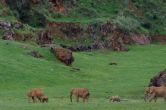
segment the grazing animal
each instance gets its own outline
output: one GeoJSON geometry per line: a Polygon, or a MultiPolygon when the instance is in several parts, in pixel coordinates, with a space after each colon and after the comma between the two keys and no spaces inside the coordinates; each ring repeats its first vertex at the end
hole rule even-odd
{"type": "Polygon", "coordinates": [[[43,91],[39,88],[35,88],[31,89],[30,91],[28,91],[27,95],[30,103],[30,100],[31,98],[34,104],[36,101],[37,98],[41,103],[41,99],[44,95],[43,91]]]}
{"type": "Polygon", "coordinates": [[[88,89],[86,88],[73,88],[70,92],[70,99],[72,103],[72,96],[74,95],[76,97],[76,101],[79,102],[79,98],[83,98],[83,102],[85,102],[86,99],[88,101],[90,94],[88,89]]]}
{"type": "Polygon", "coordinates": [[[111,98],[110,96],[110,101],[115,102],[120,102],[121,100],[119,96],[112,96],[111,98]]]}
{"type": "Polygon", "coordinates": [[[158,97],[163,97],[166,102],[166,87],[163,86],[159,87],[152,86],[145,89],[145,102],[147,98],[148,99],[150,103],[153,99],[156,103],[158,97]]]}
{"type": "Polygon", "coordinates": [[[44,103],[44,102],[48,102],[48,97],[46,96],[42,96],[41,98],[41,102],[44,103]]]}

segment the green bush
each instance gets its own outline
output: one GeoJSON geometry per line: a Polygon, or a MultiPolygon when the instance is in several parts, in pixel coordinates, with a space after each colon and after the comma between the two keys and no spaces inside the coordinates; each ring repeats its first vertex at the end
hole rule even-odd
{"type": "Polygon", "coordinates": [[[139,21],[131,17],[127,16],[127,17],[122,15],[121,16],[117,16],[113,21],[114,24],[123,29],[129,31],[134,31],[140,28],[140,26],[141,26],[139,21]]]}
{"type": "Polygon", "coordinates": [[[10,9],[12,10],[14,15],[21,21],[24,23],[28,24],[34,27],[44,27],[46,24],[46,19],[44,15],[36,11],[31,9],[31,5],[30,0],[6,0],[8,5],[9,5],[10,9]]]}
{"type": "Polygon", "coordinates": [[[81,15],[79,16],[88,17],[96,17],[97,15],[97,13],[95,9],[88,7],[79,7],[75,9],[76,14],[77,13],[81,15]]]}

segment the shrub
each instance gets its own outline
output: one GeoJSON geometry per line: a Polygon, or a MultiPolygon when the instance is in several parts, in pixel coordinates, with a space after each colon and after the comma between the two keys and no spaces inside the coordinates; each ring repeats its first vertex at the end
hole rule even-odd
{"type": "Polygon", "coordinates": [[[13,12],[13,13],[18,19],[24,23],[28,24],[34,27],[42,27],[46,25],[46,19],[44,15],[36,11],[31,9],[31,5],[30,0],[6,0],[6,1],[10,8],[13,12]]]}
{"type": "Polygon", "coordinates": [[[75,12],[80,14],[80,16],[87,17],[96,17],[97,15],[96,9],[95,11],[93,8],[87,7],[79,7],[75,9],[75,12]]]}
{"type": "Polygon", "coordinates": [[[140,25],[141,26],[139,21],[131,17],[127,17],[122,15],[121,16],[117,16],[113,21],[114,24],[123,29],[129,31],[133,31],[139,29],[140,25]]]}

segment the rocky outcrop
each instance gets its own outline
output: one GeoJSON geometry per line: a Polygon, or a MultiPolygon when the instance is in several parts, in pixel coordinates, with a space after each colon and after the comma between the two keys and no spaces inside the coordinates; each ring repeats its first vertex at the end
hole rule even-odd
{"type": "Polygon", "coordinates": [[[20,22],[10,22],[4,21],[0,21],[0,28],[4,30],[8,30],[6,31],[13,29],[20,29],[24,28],[24,25],[20,22]]]}
{"type": "Polygon", "coordinates": [[[2,39],[5,40],[14,40],[13,35],[15,34],[11,31],[6,31],[3,35],[2,39]]]}
{"type": "Polygon", "coordinates": [[[23,29],[24,27],[24,25],[20,22],[15,22],[11,25],[13,25],[13,28],[18,29],[23,29]]]}
{"type": "Polygon", "coordinates": [[[68,66],[72,65],[73,61],[74,63],[74,58],[72,54],[72,51],[71,51],[67,49],[65,49],[61,47],[51,47],[51,51],[57,58],[59,60],[64,63],[64,64],[68,66]]]}
{"type": "Polygon", "coordinates": [[[29,33],[30,34],[23,34],[16,32],[14,32],[10,30],[9,31],[5,31],[2,38],[4,40],[10,40],[23,41],[31,40],[33,37],[33,35],[29,33]]]}
{"type": "Polygon", "coordinates": [[[59,12],[64,12],[65,10],[65,9],[64,5],[63,0],[50,0],[50,1],[53,5],[52,9],[50,10],[54,11],[59,12]]]}
{"type": "Polygon", "coordinates": [[[151,37],[148,36],[148,35],[136,33],[130,33],[130,37],[133,43],[139,44],[142,45],[146,45],[151,43],[151,37]]]}
{"type": "Polygon", "coordinates": [[[11,22],[1,21],[0,22],[0,28],[6,30],[11,30],[12,28],[12,23],[11,22]]]}
{"type": "Polygon", "coordinates": [[[44,46],[45,45],[52,44],[53,39],[50,31],[46,30],[48,31],[41,31],[38,36],[37,43],[40,45],[44,46]]]}
{"type": "Polygon", "coordinates": [[[128,49],[125,45],[123,40],[124,34],[123,35],[123,30],[117,28],[113,30],[113,35],[110,41],[111,45],[111,48],[115,51],[128,51],[128,49]]]}
{"type": "Polygon", "coordinates": [[[105,48],[110,48],[115,51],[127,51],[129,50],[126,45],[134,43],[135,44],[145,45],[151,43],[151,38],[147,35],[141,34],[134,32],[128,32],[116,26],[109,21],[105,23],[98,23],[90,24],[86,26],[84,26],[79,23],[75,23],[69,22],[68,23],[64,22],[50,22],[48,25],[49,28],[52,34],[60,37],[64,39],[72,39],[74,40],[84,38],[89,38],[92,40],[92,44],[88,45],[84,45],[70,46],[63,45],[63,47],[69,49],[73,51],[83,51],[96,49],[105,48]]]}
{"type": "Polygon", "coordinates": [[[84,31],[80,24],[78,23],[74,23],[70,22],[66,23],[68,22],[50,22],[48,25],[49,28],[53,36],[54,35],[58,36],[62,38],[67,38],[74,39],[79,38],[83,35],[84,31]]]}
{"type": "Polygon", "coordinates": [[[166,42],[166,35],[156,35],[152,37],[152,40],[155,41],[162,42],[166,42]]]}

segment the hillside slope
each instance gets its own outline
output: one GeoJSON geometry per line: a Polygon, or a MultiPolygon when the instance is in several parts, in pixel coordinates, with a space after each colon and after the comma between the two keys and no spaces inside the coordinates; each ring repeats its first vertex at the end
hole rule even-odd
{"type": "Polygon", "coordinates": [[[143,99],[144,97],[144,90],[147,86],[150,79],[159,72],[165,69],[166,62],[166,49],[165,42],[161,43],[150,43],[151,37],[161,35],[162,38],[166,39],[166,4],[165,0],[0,0],[0,110],[56,110],[111,110],[109,109],[118,110],[165,110],[165,102],[159,99],[157,103],[145,103],[143,99]],[[60,62],[50,51],[50,46],[54,45],[57,46],[79,46],[87,49],[97,42],[97,48],[96,48],[83,51],[78,48],[79,52],[73,52],[74,58],[75,60],[72,66],[67,66],[60,62]],[[90,99],[88,103],[77,103],[75,102],[71,103],[69,99],[69,90],[74,87],[87,87],[90,91],[90,99]],[[49,98],[49,103],[45,104],[38,103],[34,104],[28,102],[26,94],[28,90],[35,87],[41,87],[49,98]],[[143,44],[149,44],[147,45],[138,45],[132,42],[124,43],[123,39],[130,40],[133,36],[137,38],[143,38],[143,44]],[[113,95],[119,95],[124,100],[119,103],[110,103],[108,97],[113,95]],[[29,53],[34,50],[38,51],[44,58],[34,58],[29,53]],[[51,39],[51,44],[40,44],[39,39],[41,36],[46,38],[43,42],[51,39]],[[120,52],[119,48],[114,52],[112,46],[121,43],[120,47],[124,46],[123,50],[124,52],[120,52]],[[116,62],[118,65],[110,65],[111,62],[116,62]],[[5,36],[10,39],[3,40],[5,36]],[[110,42],[115,40],[113,39],[119,39],[115,42],[110,42]]]}
{"type": "Polygon", "coordinates": [[[131,110],[140,110],[136,108],[144,108],[144,110],[148,109],[153,108],[152,110],[156,110],[159,106],[161,110],[164,110],[164,103],[149,104],[143,103],[143,94],[144,88],[148,85],[149,79],[157,73],[165,68],[166,62],[165,63],[166,50],[165,46],[156,44],[145,46],[132,46],[132,51],[120,53],[116,52],[110,52],[107,50],[103,50],[91,52],[85,52],[73,53],[76,60],[73,66],[81,69],[78,71],[71,71],[71,68],[65,66],[53,57],[53,55],[47,49],[36,47],[32,45],[15,42],[4,41],[0,40],[0,71],[0,94],[1,98],[0,101],[1,109],[5,110],[12,109],[21,109],[28,110],[40,108],[43,110],[58,108],[61,109],[76,109],[87,108],[91,110],[96,109],[101,109],[106,110],[110,108],[117,108],[120,110],[125,108],[128,109],[131,107],[131,110]],[[85,87],[89,88],[91,92],[91,96],[90,101],[86,107],[81,103],[77,105],[69,103],[68,94],[71,87],[85,87]],[[50,98],[49,104],[43,105],[37,104],[33,105],[32,103],[26,105],[27,101],[25,94],[27,90],[33,87],[39,87],[43,88],[45,92],[50,98]],[[126,102],[122,102],[122,104],[113,104],[109,105],[107,97],[111,95],[116,95],[118,94],[123,98],[129,100],[126,102]],[[27,54],[31,49],[35,49],[41,52],[44,57],[43,59],[37,59],[27,54]],[[112,61],[116,61],[118,65],[114,66],[108,65],[112,61]],[[93,106],[99,104],[98,108],[93,106]],[[129,104],[134,106],[132,107],[127,105],[129,104]]]}
{"type": "Polygon", "coordinates": [[[85,24],[90,23],[101,22],[105,22],[109,20],[116,23],[124,28],[128,28],[127,25],[131,26],[130,30],[131,28],[137,28],[137,31],[154,33],[157,34],[165,34],[166,28],[165,30],[166,23],[164,19],[166,18],[166,14],[165,16],[166,11],[165,6],[166,8],[166,4],[164,0],[151,0],[147,1],[137,0],[101,0],[103,1],[95,0],[70,0],[72,1],[64,0],[55,0],[54,2],[50,2],[47,0],[41,0],[41,2],[33,2],[25,0],[24,1],[20,0],[6,0],[7,4],[8,5],[1,5],[0,8],[1,9],[0,14],[1,15],[0,19],[13,20],[17,19],[34,27],[38,27],[45,26],[46,24],[46,20],[48,21],[65,22],[80,22],[85,24]],[[60,8],[62,11],[57,10],[60,8]]]}

